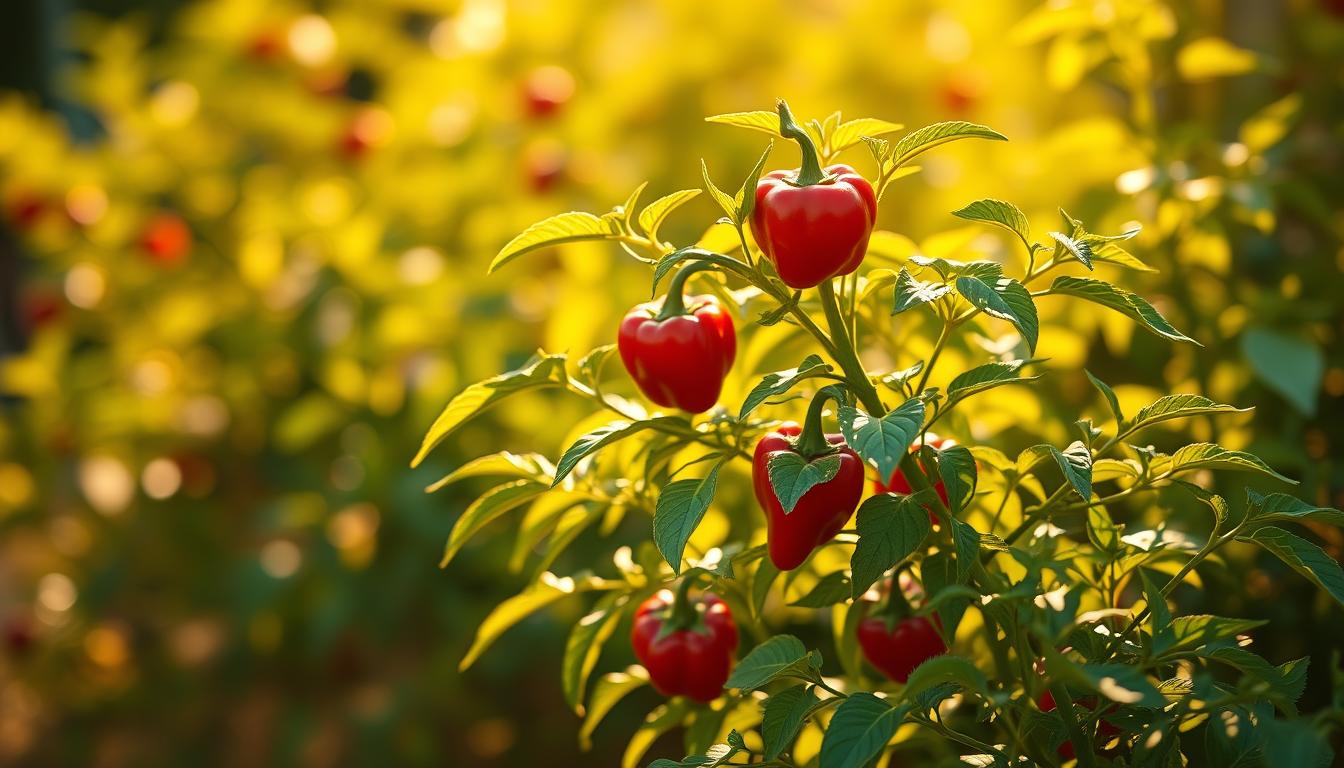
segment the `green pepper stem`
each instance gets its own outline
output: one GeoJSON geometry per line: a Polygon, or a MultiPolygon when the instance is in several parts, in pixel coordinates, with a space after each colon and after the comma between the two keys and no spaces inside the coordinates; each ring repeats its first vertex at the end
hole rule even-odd
{"type": "Polygon", "coordinates": [[[695,608],[689,597],[689,592],[695,581],[694,576],[685,576],[674,590],[674,598],[667,622],[667,628],[672,631],[691,628],[695,623],[697,617],[695,608]]]}
{"type": "Polygon", "coordinates": [[[887,597],[880,614],[885,621],[889,630],[893,628],[896,623],[912,614],[913,610],[903,592],[900,582],[900,577],[905,568],[899,568],[892,575],[887,597]]]}
{"type": "Polygon", "coordinates": [[[801,152],[801,162],[799,171],[793,182],[799,186],[810,186],[822,182],[825,176],[819,161],[817,150],[810,136],[794,119],[786,102],[780,98],[777,102],[777,109],[780,119],[780,135],[798,142],[801,152]]]}
{"type": "Polygon", "coordinates": [[[679,269],[669,282],[668,291],[661,309],[655,319],[661,321],[677,316],[687,314],[684,297],[684,286],[690,275],[696,272],[713,268],[713,264],[706,260],[697,260],[689,263],[679,269]]]}
{"type": "Polygon", "coordinates": [[[837,392],[831,387],[825,387],[817,392],[810,404],[799,436],[795,444],[798,453],[809,460],[817,456],[828,454],[837,450],[827,439],[821,423],[825,402],[830,399],[840,402],[837,392]]]}

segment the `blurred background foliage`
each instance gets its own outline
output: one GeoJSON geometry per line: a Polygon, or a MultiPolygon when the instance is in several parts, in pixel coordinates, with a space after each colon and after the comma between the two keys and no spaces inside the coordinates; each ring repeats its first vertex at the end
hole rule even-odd
{"type": "MultiPolygon", "coordinates": [[[[839,110],[916,126],[951,118],[990,124],[1011,144],[965,142],[928,156],[921,171],[888,190],[879,224],[894,251],[1014,259],[1008,243],[947,214],[974,198],[1015,201],[1043,230],[1061,205],[1095,232],[1116,233],[1140,222],[1145,228],[1130,250],[1160,271],[1124,279],[1205,346],[1174,346],[1136,333],[1128,319],[1092,309],[1043,303],[1041,348],[1053,358],[1041,387],[997,389],[950,430],[964,441],[1020,447],[1036,436],[1066,442],[1064,427],[1080,415],[1103,419],[1081,365],[1112,384],[1131,411],[1165,391],[1201,392],[1221,402],[1257,406],[1249,415],[1182,426],[1185,436],[1250,449],[1302,483],[1302,498],[1344,506],[1344,3],[1254,0],[855,1],[264,0],[10,2],[0,11],[5,92],[0,95],[0,764],[175,765],[189,759],[228,764],[617,765],[625,739],[657,697],[639,692],[594,737],[594,752],[582,758],[557,671],[566,635],[584,607],[574,600],[515,627],[467,674],[456,665],[490,608],[525,585],[538,556],[513,558],[508,535],[471,544],[447,572],[435,569],[456,513],[479,487],[428,495],[422,489],[467,456],[513,448],[557,455],[585,416],[584,404],[538,395],[486,415],[419,469],[406,468],[435,412],[463,385],[513,367],[538,348],[579,354],[613,340],[615,323],[629,305],[647,298],[647,271],[614,248],[580,243],[484,276],[494,252],[527,224],[563,209],[605,211],[649,180],[651,196],[701,185],[699,161],[726,187],[741,179],[763,149],[761,136],[703,123],[705,114],[769,108],[777,95],[789,98],[797,114],[815,118],[839,110]]],[[[1249,551],[1223,575],[1210,577],[1204,603],[1212,611],[1273,619],[1258,640],[1272,660],[1311,654],[1316,672],[1305,703],[1328,701],[1328,667],[1342,622],[1308,584],[1249,551]],[[1249,603],[1211,578],[1243,579],[1249,603]]],[[[1164,495],[1129,511],[1148,523],[1204,531],[1203,514],[1164,495]]],[[[705,195],[677,212],[663,236],[681,245],[695,240],[717,214],[705,195]]],[[[607,557],[614,544],[585,531],[550,567],[565,576],[607,557]]],[[[972,345],[950,348],[947,377],[987,352],[972,345]]],[[[647,533],[647,520],[634,521],[614,536],[628,545],[647,533]]],[[[911,326],[910,356],[923,355],[932,340],[911,326]]],[[[846,159],[869,173],[871,160],[861,146],[846,159]]],[[[795,149],[778,146],[771,165],[794,163],[795,149]]],[[[767,371],[797,362],[761,353],[767,371]]],[[[610,652],[600,670],[631,663],[610,652]]],[[[1336,556],[1344,542],[1319,531],[1336,556]]]]}

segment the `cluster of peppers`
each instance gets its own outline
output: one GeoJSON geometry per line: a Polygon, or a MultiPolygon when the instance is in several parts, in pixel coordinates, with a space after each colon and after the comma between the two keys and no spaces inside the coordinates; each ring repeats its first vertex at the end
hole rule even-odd
{"type": "MultiPolygon", "coordinates": [[[[878,203],[872,186],[848,165],[821,166],[813,142],[780,101],[781,134],[798,142],[803,153],[799,170],[770,172],[759,180],[750,225],[756,242],[783,282],[793,289],[807,289],[855,271],[863,260],[876,217],[878,203]]],[[[812,402],[803,424],[788,422],[758,440],[753,459],[753,483],[756,497],[767,517],[768,556],[779,570],[793,570],[842,529],[857,507],[864,491],[865,463],[839,434],[826,434],[821,427],[822,408],[831,394],[824,389],[812,402]],[[832,478],[814,485],[787,510],[770,483],[768,468],[772,458],[790,452],[808,461],[832,454],[840,459],[832,478]]],[[[656,302],[637,305],[627,313],[618,330],[618,349],[625,368],[644,395],[658,405],[700,414],[714,406],[737,353],[732,316],[711,295],[683,296],[688,276],[711,265],[699,260],[677,271],[660,307],[656,302]]],[[[664,589],[638,607],[632,632],[632,646],[656,689],[665,695],[682,695],[705,702],[718,696],[729,675],[739,638],[728,606],[717,596],[704,591],[694,600],[688,595],[692,579],[686,578],[675,593],[664,589]]],[[[865,619],[857,629],[859,643],[868,661],[892,680],[903,683],[920,663],[947,650],[937,627],[925,617],[913,616],[898,580],[893,579],[885,606],[865,619]]],[[[875,482],[875,492],[910,493],[910,484],[899,471],[885,483],[875,482]]],[[[929,444],[939,448],[945,443],[930,435],[929,444]]],[[[940,482],[936,490],[946,503],[946,492],[940,482]]]]}

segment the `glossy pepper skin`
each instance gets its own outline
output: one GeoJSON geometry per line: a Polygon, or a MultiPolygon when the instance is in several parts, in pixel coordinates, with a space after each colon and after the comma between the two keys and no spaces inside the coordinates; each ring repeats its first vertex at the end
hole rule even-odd
{"type": "Polygon", "coordinates": [[[729,675],[739,640],[738,633],[728,606],[716,595],[705,592],[689,603],[696,615],[692,626],[663,633],[664,626],[672,619],[674,595],[670,590],[661,590],[639,606],[634,617],[631,640],[636,657],[649,673],[652,685],[665,696],[683,695],[701,702],[708,702],[718,697],[729,675]]]}
{"type": "Polygon", "coordinates": [[[802,150],[802,164],[797,171],[778,170],[768,173],[758,182],[750,224],[754,238],[785,284],[796,289],[812,288],[829,279],[854,272],[864,258],[877,213],[877,199],[871,184],[848,165],[833,165],[821,169],[811,137],[795,123],[784,102],[780,100],[781,134],[798,142],[802,150]]]}
{"type": "Polygon", "coordinates": [[[753,460],[753,483],[756,497],[767,517],[768,552],[772,563],[780,570],[791,570],[801,565],[815,548],[833,538],[843,527],[856,508],[863,493],[864,464],[855,451],[847,446],[840,434],[826,434],[827,442],[839,447],[840,468],[831,480],[814,486],[803,495],[792,511],[786,514],[769,480],[768,464],[771,457],[781,452],[798,452],[794,440],[802,431],[797,423],[787,423],[767,434],[756,445],[753,460]]]}
{"type": "Polygon", "coordinates": [[[935,626],[928,618],[921,616],[910,616],[890,622],[886,616],[870,616],[862,621],[857,628],[857,638],[866,660],[892,680],[904,684],[914,670],[926,660],[946,653],[948,649],[935,626]]]}
{"type": "Polygon", "coordinates": [[[656,404],[696,413],[704,412],[716,404],[724,380],[735,360],[736,342],[733,320],[712,296],[681,297],[681,291],[688,274],[708,266],[695,262],[678,272],[671,282],[669,293],[660,308],[654,303],[641,304],[630,310],[621,323],[618,334],[618,349],[626,370],[642,392],[656,404]]]}

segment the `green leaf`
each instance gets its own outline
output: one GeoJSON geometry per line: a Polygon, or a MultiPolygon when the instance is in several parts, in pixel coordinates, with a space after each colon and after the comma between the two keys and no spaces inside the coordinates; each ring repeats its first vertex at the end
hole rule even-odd
{"type": "Polygon", "coordinates": [[[937,449],[937,470],[944,485],[953,514],[958,513],[969,503],[974,494],[978,480],[978,474],[975,458],[966,446],[958,445],[943,449],[937,449]]]}
{"type": "Polygon", "coordinates": [[[1344,513],[1334,508],[1316,507],[1287,494],[1273,493],[1263,496],[1247,488],[1248,506],[1247,523],[1254,525],[1282,522],[1319,522],[1337,526],[1344,526],[1344,513]]]}
{"type": "Polygon", "coordinates": [[[779,137],[780,119],[777,113],[773,111],[758,110],[754,111],[720,114],[704,118],[706,122],[744,128],[764,133],[774,137],[779,137]]]}
{"type": "Polygon", "coordinates": [[[964,598],[949,599],[941,597],[946,590],[960,590],[964,588],[957,582],[957,569],[950,552],[940,551],[924,558],[920,565],[920,574],[929,602],[938,606],[936,611],[944,636],[954,636],[960,621],[970,602],[964,598]]]}
{"type": "Polygon", "coordinates": [[[1198,655],[1233,667],[1268,684],[1275,696],[1280,698],[1276,703],[1291,714],[1296,714],[1294,704],[1304,693],[1306,681],[1306,669],[1310,659],[1305,657],[1276,666],[1252,652],[1238,646],[1224,645],[1199,650],[1198,655]]]}
{"type": "Polygon", "coordinates": [[[594,684],[581,728],[578,735],[580,747],[585,751],[592,751],[592,735],[596,728],[621,699],[649,682],[648,674],[642,667],[632,666],[624,672],[614,672],[605,674],[594,684]]]}
{"type": "Polygon", "coordinates": [[[471,385],[452,399],[430,428],[411,464],[413,468],[419,465],[430,451],[470,418],[477,415],[510,395],[529,389],[562,385],[565,381],[565,354],[554,355],[539,353],[520,368],[471,385]]]}
{"type": "Polygon", "coordinates": [[[863,768],[875,757],[880,754],[894,735],[906,713],[906,708],[896,708],[869,692],[861,691],[848,696],[837,708],[824,734],[820,754],[820,765],[826,768],[863,768]]]}
{"type": "Polygon", "coordinates": [[[960,400],[983,391],[1006,384],[1028,382],[1040,376],[1020,377],[1017,372],[1029,361],[1019,359],[1003,362],[993,362],[981,365],[957,375],[948,385],[948,400],[960,400]]]}
{"type": "Polygon", "coordinates": [[[1039,334],[1039,320],[1035,305],[1029,291],[1019,282],[1010,278],[987,279],[978,276],[964,275],[955,280],[956,290],[970,303],[991,316],[1011,322],[1020,331],[1030,350],[1034,352],[1039,334]]]}
{"type": "Polygon", "coordinates": [[[596,347],[583,357],[578,364],[578,374],[576,378],[582,383],[590,387],[595,387],[600,383],[602,370],[607,362],[619,353],[616,344],[608,344],[596,347]]]}
{"type": "Polygon", "coordinates": [[[769,558],[765,556],[760,562],[752,577],[752,616],[758,620],[772,584],[780,577],[780,572],[769,558]]]}
{"type": "Polygon", "coordinates": [[[715,465],[706,478],[677,480],[664,487],[657,500],[653,524],[653,536],[658,548],[675,573],[679,574],[686,543],[703,518],[715,494],[720,463],[715,465]]]}
{"type": "Polygon", "coordinates": [[[1187,615],[1170,619],[1170,630],[1172,638],[1172,645],[1159,651],[1155,646],[1154,653],[1180,652],[1197,649],[1211,644],[1230,639],[1266,624],[1265,620],[1256,620],[1227,618],[1209,615],[1187,615]]]}
{"type": "Polygon", "coordinates": [[[553,468],[547,459],[539,454],[516,454],[506,451],[473,459],[426,488],[427,493],[437,491],[449,484],[465,479],[486,476],[505,476],[520,479],[531,479],[549,484],[553,468]]]}
{"type": "Polygon", "coordinates": [[[954,517],[950,518],[951,532],[956,554],[957,578],[958,582],[965,582],[978,559],[982,535],[969,524],[954,517]]]}
{"type": "Polygon", "coordinates": [[[1124,420],[1123,413],[1116,395],[1111,387],[1085,369],[1084,372],[1093,385],[1103,396],[1106,400],[1114,417],[1118,427],[1124,420]]]}
{"type": "Polygon", "coordinates": [[[706,189],[728,218],[735,224],[739,223],[737,205],[735,199],[724,192],[714,184],[711,178],[705,162],[702,158],[702,176],[706,189]]]}
{"type": "Polygon", "coordinates": [[[770,483],[786,514],[792,512],[801,498],[816,485],[827,482],[834,478],[841,466],[841,458],[834,454],[822,456],[810,462],[799,454],[790,451],[776,453],[767,463],[767,470],[770,483]]]}
{"type": "Polygon", "coordinates": [[[1139,667],[1116,663],[1114,664],[1084,664],[1080,669],[1087,682],[1093,690],[1110,700],[1123,704],[1137,704],[1144,707],[1157,708],[1165,706],[1166,700],[1139,667]]]}
{"type": "Polygon", "coordinates": [[[622,758],[621,768],[636,768],[647,751],[659,737],[682,724],[692,709],[693,703],[683,697],[679,697],[659,706],[647,715],[643,723],[630,738],[622,758]]]}
{"type": "Polygon", "coordinates": [[[806,608],[825,608],[850,598],[851,583],[849,578],[842,570],[825,575],[809,593],[791,604],[793,607],[806,608]]]}
{"type": "Polygon", "coordinates": [[[1135,431],[1165,421],[1207,414],[1246,412],[1250,410],[1217,403],[1205,397],[1191,394],[1176,394],[1162,397],[1140,410],[1131,424],[1127,425],[1127,431],[1135,431]]]}
{"type": "Polygon", "coordinates": [[[919,548],[931,530],[928,514],[923,505],[930,500],[931,492],[927,489],[920,494],[901,496],[894,494],[881,494],[868,498],[858,509],[856,523],[859,538],[851,557],[852,594],[856,599],[869,589],[886,571],[898,564],[919,548]]]}
{"type": "Polygon", "coordinates": [[[687,189],[673,192],[657,199],[644,208],[639,214],[638,223],[641,230],[651,239],[656,239],[658,230],[664,221],[674,210],[700,195],[702,190],[696,189],[687,189]]]}
{"type": "Polygon", "coordinates": [[[1076,241],[1071,237],[1060,232],[1052,231],[1048,235],[1057,242],[1055,260],[1060,261],[1061,251],[1066,251],[1090,270],[1093,270],[1091,246],[1085,241],[1076,241]]]}
{"type": "Polygon", "coordinates": [[[592,612],[580,619],[569,635],[562,664],[562,688],[568,705],[580,715],[585,711],[582,704],[585,686],[604,644],[614,632],[629,602],[629,594],[615,592],[604,595],[597,603],[592,612]]]}
{"type": "Polygon", "coordinates": [[[487,272],[492,272],[517,257],[533,250],[577,241],[615,239],[621,235],[619,223],[612,220],[585,212],[568,212],[555,215],[533,224],[506,244],[492,260],[487,272]]]}
{"type": "Polygon", "coordinates": [[[754,648],[744,658],[740,660],[725,684],[725,688],[747,691],[754,690],[763,686],[799,662],[807,660],[810,656],[800,639],[786,634],[772,637],[754,648]]]}
{"type": "Polygon", "coordinates": [[[818,701],[815,695],[807,685],[799,685],[784,690],[768,698],[765,703],[760,729],[765,751],[765,761],[773,761],[792,744],[803,724],[810,709],[818,701]]]}
{"type": "Polygon", "coordinates": [[[1265,548],[1289,566],[1324,590],[1339,603],[1344,604],[1344,572],[1339,563],[1316,544],[1277,527],[1267,526],[1255,530],[1248,536],[1238,536],[1238,540],[1254,542],[1265,548]]]}
{"type": "Polygon", "coordinates": [[[898,314],[916,306],[933,302],[941,298],[951,292],[951,287],[945,284],[921,281],[911,276],[907,269],[902,267],[898,273],[895,281],[894,306],[891,314],[898,314]]]}
{"type": "Polygon", "coordinates": [[[1281,395],[1302,414],[1312,417],[1316,414],[1320,388],[1325,370],[1325,361],[1320,346],[1308,339],[1266,328],[1254,327],[1245,331],[1241,338],[1242,353],[1249,361],[1258,378],[1281,395]]]}
{"type": "Polygon", "coordinates": [[[1121,539],[1123,532],[1123,528],[1116,525],[1104,506],[1094,506],[1087,509],[1087,532],[1090,540],[1099,550],[1108,554],[1115,555],[1122,553],[1126,547],[1121,539]]]}
{"type": "Polygon", "coordinates": [[[581,460],[608,445],[645,430],[658,427],[671,421],[685,425],[685,419],[670,415],[637,421],[617,420],[584,435],[578,439],[566,450],[557,463],[553,486],[561,483],[581,460]]]}
{"type": "Polygon", "coordinates": [[[1259,724],[1264,738],[1263,746],[1264,754],[1272,757],[1267,764],[1297,768],[1327,768],[1335,763],[1335,753],[1326,734],[1313,724],[1311,719],[1292,720],[1280,719],[1270,719],[1259,724]]]}
{"type": "Polygon", "coordinates": [[[1164,653],[1176,643],[1176,638],[1172,628],[1172,618],[1164,596],[1162,595],[1161,590],[1152,580],[1146,571],[1140,568],[1139,571],[1150,616],[1149,621],[1152,628],[1152,651],[1156,656],[1164,653]]]}
{"type": "Polygon", "coordinates": [[[971,203],[951,214],[963,219],[987,223],[1001,227],[1017,235],[1026,247],[1030,250],[1030,230],[1027,218],[1018,207],[1011,203],[994,199],[983,199],[971,203]]]}
{"type": "Polygon", "coordinates": [[[744,180],[734,199],[736,213],[735,220],[740,227],[749,221],[754,208],[756,196],[756,189],[766,161],[773,148],[773,139],[758,160],[756,164],[744,180]]]}
{"type": "Polygon", "coordinates": [[[1044,456],[1050,456],[1060,468],[1066,480],[1085,501],[1091,499],[1092,467],[1090,450],[1080,441],[1075,441],[1062,451],[1050,445],[1042,444],[1034,446],[1023,452],[1017,463],[1019,474],[1024,474],[1044,456]]]}
{"type": "Polygon", "coordinates": [[[1142,272],[1155,273],[1159,271],[1144,263],[1124,249],[1113,242],[1101,241],[1090,237],[1085,240],[1089,247],[1092,261],[1112,264],[1142,272]]]}
{"type": "Polygon", "coordinates": [[[863,459],[876,467],[881,478],[890,478],[922,427],[925,414],[925,405],[921,399],[911,398],[879,419],[875,419],[861,410],[849,405],[841,405],[838,410],[840,426],[845,440],[863,459]]]}
{"type": "MultiPolygon", "coordinates": [[[[830,148],[833,153],[837,153],[857,144],[865,138],[871,138],[895,132],[904,129],[902,125],[874,118],[859,118],[841,123],[830,136],[830,148]]],[[[776,128],[779,126],[776,120],[776,128]]]]}
{"type": "Polygon", "coordinates": [[[757,407],[767,399],[781,395],[803,380],[830,372],[834,369],[817,355],[808,355],[797,367],[768,374],[754,387],[745,399],[740,409],[738,419],[743,420],[757,407]]]}
{"type": "Polygon", "coordinates": [[[1260,768],[1266,764],[1261,746],[1261,736],[1249,711],[1241,707],[1226,707],[1211,713],[1205,732],[1205,750],[1209,764],[1227,768],[1260,768]]]}
{"type": "Polygon", "coordinates": [[[589,591],[624,587],[624,582],[618,581],[608,582],[598,579],[557,578],[546,573],[541,582],[497,605],[480,625],[471,645],[459,664],[459,671],[468,669],[492,643],[507,630],[536,611],[566,597],[589,591]]]}
{"type": "Polygon", "coordinates": [[[963,121],[950,121],[933,124],[916,130],[902,137],[895,145],[892,151],[892,162],[894,167],[899,167],[925,151],[949,142],[966,138],[978,138],[1007,141],[1005,136],[985,126],[963,121]]]}
{"type": "Polygon", "coordinates": [[[952,683],[956,684],[968,692],[984,697],[989,698],[988,679],[984,673],[969,660],[960,656],[947,654],[928,659],[912,672],[906,684],[905,694],[908,698],[917,696],[922,692],[943,684],[952,683]]]}
{"type": "Polygon", "coordinates": [[[1048,292],[1053,294],[1074,296],[1115,310],[1131,318],[1147,329],[1158,335],[1171,340],[1201,345],[1176,329],[1154,308],[1143,298],[1103,281],[1089,278],[1066,276],[1056,277],[1048,292]]]}
{"type": "Polygon", "coordinates": [[[1182,447],[1169,457],[1160,457],[1151,463],[1151,468],[1154,475],[1171,476],[1180,473],[1203,469],[1220,469],[1258,472],[1291,484],[1298,482],[1276,472],[1255,455],[1245,452],[1226,449],[1212,443],[1196,443],[1182,447]]]}
{"type": "Polygon", "coordinates": [[[460,550],[467,540],[488,524],[505,513],[535,498],[550,489],[548,485],[531,480],[518,480],[494,488],[475,500],[458,519],[450,534],[440,566],[445,568],[460,550]]]}

